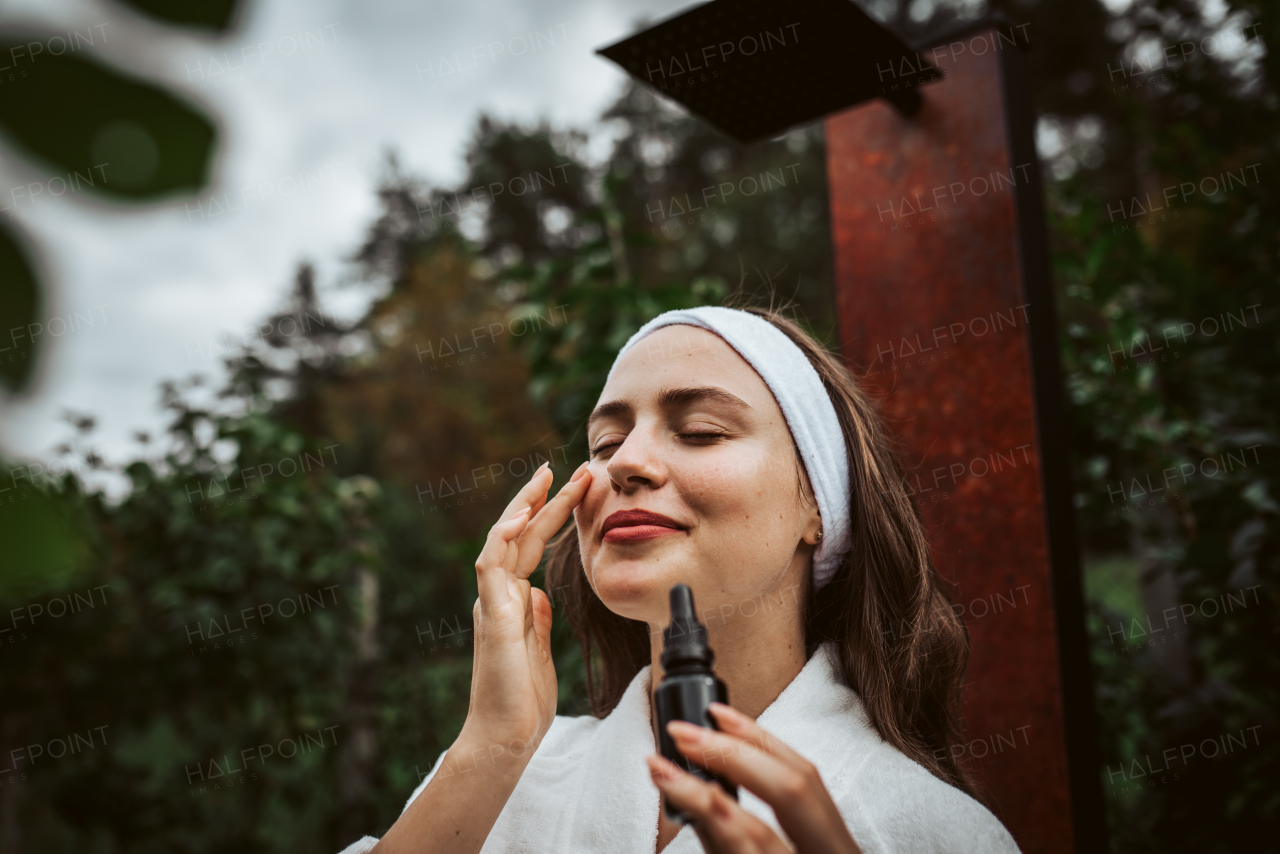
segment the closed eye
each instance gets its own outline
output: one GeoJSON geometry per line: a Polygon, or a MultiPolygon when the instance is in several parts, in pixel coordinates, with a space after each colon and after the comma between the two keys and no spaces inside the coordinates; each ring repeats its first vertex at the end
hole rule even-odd
{"type": "Polygon", "coordinates": [[[614,447],[621,444],[621,442],[610,442],[601,444],[590,450],[590,454],[593,458],[607,448],[614,447]]]}
{"type": "Polygon", "coordinates": [[[714,439],[726,437],[727,433],[715,431],[695,431],[676,434],[678,438],[687,439],[714,439]]]}
{"type": "MultiPolygon", "coordinates": [[[[730,434],[718,431],[692,431],[675,434],[678,438],[703,443],[726,437],[730,434]]],[[[620,445],[622,441],[615,441],[613,442],[603,443],[590,450],[590,454],[593,458],[606,449],[620,445]]]]}

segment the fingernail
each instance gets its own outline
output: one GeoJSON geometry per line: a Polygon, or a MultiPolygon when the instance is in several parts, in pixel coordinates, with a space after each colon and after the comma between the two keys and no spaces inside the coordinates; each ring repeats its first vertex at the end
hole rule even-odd
{"type": "Polygon", "coordinates": [[[580,479],[586,472],[587,467],[589,463],[585,460],[578,468],[570,479],[570,482],[574,482],[580,479]]]}
{"type": "Polygon", "coordinates": [[[673,766],[668,762],[654,754],[652,754],[648,757],[652,776],[662,779],[674,779],[678,776],[673,766]]]}
{"type": "Polygon", "coordinates": [[[746,732],[749,719],[739,711],[728,705],[716,701],[709,704],[709,709],[713,712],[720,727],[733,732],[746,732]]]}
{"type": "Polygon", "coordinates": [[[549,461],[542,464],[534,473],[533,477],[537,477],[544,469],[548,467],[549,461]]]}
{"type": "Polygon", "coordinates": [[[697,744],[706,740],[709,735],[706,728],[682,721],[670,721],[668,725],[668,731],[673,737],[682,739],[689,743],[697,744]]]}

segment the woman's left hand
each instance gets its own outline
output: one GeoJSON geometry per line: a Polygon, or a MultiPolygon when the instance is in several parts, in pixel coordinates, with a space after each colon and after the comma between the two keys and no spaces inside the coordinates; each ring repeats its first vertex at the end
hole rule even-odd
{"type": "MultiPolygon", "coordinates": [[[[714,730],[681,721],[671,721],[667,728],[681,753],[695,763],[747,789],[772,807],[779,823],[797,847],[798,854],[855,854],[860,851],[814,765],[731,707],[713,702],[709,709],[721,730],[714,730]]],[[[686,772],[657,754],[647,757],[652,779],[672,805],[694,817],[694,828],[706,851],[715,854],[779,854],[792,851],[770,827],[744,809],[717,784],[706,782],[686,772]]]]}

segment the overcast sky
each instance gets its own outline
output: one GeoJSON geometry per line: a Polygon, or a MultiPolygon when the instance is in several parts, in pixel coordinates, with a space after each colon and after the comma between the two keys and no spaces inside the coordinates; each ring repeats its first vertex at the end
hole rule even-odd
{"type": "Polygon", "coordinates": [[[48,174],[0,149],[0,207],[8,207],[39,252],[48,303],[42,321],[60,336],[45,335],[37,391],[25,400],[0,402],[0,447],[22,459],[49,460],[54,446],[70,434],[60,417],[68,409],[97,416],[100,452],[113,463],[137,454],[134,430],[158,431],[164,423],[157,403],[159,382],[203,371],[216,379],[222,370],[213,342],[239,336],[282,303],[299,260],[315,261],[322,287],[335,282],[375,211],[374,189],[387,149],[396,151],[409,171],[446,184],[462,177],[464,146],[480,110],[506,118],[588,127],[619,90],[624,75],[593,51],[630,33],[641,14],[659,20],[690,4],[681,0],[483,0],[411,2],[400,0],[250,0],[239,30],[218,40],[177,34],[109,3],[89,0],[10,0],[0,14],[5,25],[20,24],[50,34],[93,31],[101,57],[178,90],[219,120],[222,130],[214,182],[196,198],[123,210],[68,191],[54,198],[48,174]],[[25,189],[39,182],[48,192],[25,189]]]}

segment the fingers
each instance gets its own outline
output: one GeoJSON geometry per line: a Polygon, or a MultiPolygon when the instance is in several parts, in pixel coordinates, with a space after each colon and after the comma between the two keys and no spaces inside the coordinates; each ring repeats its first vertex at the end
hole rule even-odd
{"type": "Polygon", "coordinates": [[[802,769],[795,764],[787,762],[769,752],[766,739],[760,737],[744,738],[682,721],[671,721],[667,728],[681,752],[693,762],[718,774],[722,773],[734,782],[746,787],[766,802],[784,798],[787,793],[796,793],[804,782],[802,769]]]}
{"type": "Polygon", "coordinates": [[[763,729],[750,718],[723,704],[713,702],[709,709],[721,731],[673,720],[667,727],[679,750],[692,761],[746,788],[772,807],[780,825],[804,853],[859,851],[817,770],[812,763],[763,729]]]}
{"type": "Polygon", "coordinates": [[[545,503],[545,494],[552,480],[547,463],[543,463],[506,507],[496,524],[491,528],[476,564],[478,589],[481,607],[492,608],[507,603],[511,597],[506,586],[507,580],[512,577],[518,564],[519,547],[514,542],[527,526],[528,522],[545,503]]]}
{"type": "MultiPolygon", "coordinates": [[[[545,496],[553,478],[545,463],[540,467],[507,507],[498,523],[491,528],[476,564],[479,605],[486,610],[510,604],[514,593],[508,582],[526,580],[538,566],[547,542],[559,530],[586,493],[591,480],[585,461],[549,503],[545,496]]],[[[527,627],[533,627],[533,611],[528,590],[524,590],[521,611],[525,616],[527,627]]]]}
{"type": "Polygon", "coordinates": [[[562,528],[574,509],[582,500],[590,486],[592,478],[587,469],[588,462],[584,462],[555,496],[536,512],[525,531],[520,536],[519,558],[513,576],[520,579],[528,578],[538,566],[547,542],[562,528]]]}
{"type": "Polygon", "coordinates": [[[480,555],[476,561],[477,583],[481,607],[486,609],[501,606],[511,599],[507,581],[511,570],[506,564],[514,564],[516,548],[512,543],[527,526],[531,508],[525,507],[508,520],[496,524],[490,531],[480,555]]]}
{"type": "Polygon", "coordinates": [[[760,743],[770,754],[795,767],[802,767],[809,764],[800,754],[759,726],[756,721],[728,705],[713,701],[709,708],[722,732],[760,743]]]}
{"type": "Polygon", "coordinates": [[[647,759],[652,779],[671,805],[692,816],[695,829],[706,851],[721,854],[792,854],[790,850],[772,829],[745,810],[717,784],[706,782],[684,771],[662,757],[652,753],[647,759]]]}
{"type": "Polygon", "coordinates": [[[531,517],[537,513],[545,501],[545,497],[553,478],[549,469],[549,462],[544,462],[535,472],[507,506],[499,518],[499,523],[504,522],[512,518],[523,509],[527,507],[531,508],[531,517]]]}

